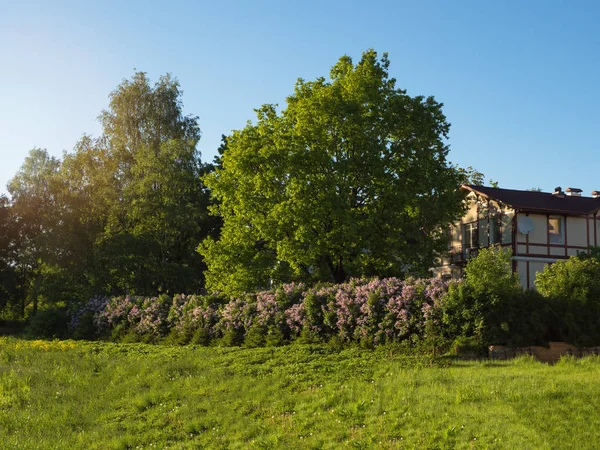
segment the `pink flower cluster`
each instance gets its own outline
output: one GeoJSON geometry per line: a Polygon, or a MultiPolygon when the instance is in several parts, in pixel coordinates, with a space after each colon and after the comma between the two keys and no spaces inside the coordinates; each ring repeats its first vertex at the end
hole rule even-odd
{"type": "MultiPolygon", "coordinates": [[[[148,298],[130,297],[116,297],[110,300],[94,298],[81,311],[93,311],[95,322],[100,330],[123,324],[138,333],[163,336],[171,330],[188,333],[204,328],[212,339],[233,332],[243,336],[255,327],[262,333],[271,333],[275,330],[287,340],[294,340],[305,329],[325,340],[335,336],[344,341],[360,341],[376,344],[407,339],[414,335],[424,335],[428,326],[439,324],[448,284],[440,279],[406,279],[388,278],[383,279],[354,279],[339,285],[323,284],[309,288],[301,283],[286,284],[272,290],[246,294],[242,296],[225,300],[216,296],[177,295],[171,298],[165,296],[148,298]]],[[[73,315],[73,323],[84,313],[80,311],[73,315]]]]}
{"type": "Polygon", "coordinates": [[[167,319],[170,327],[180,333],[187,334],[192,333],[198,329],[203,328],[211,331],[213,327],[217,322],[219,317],[217,313],[218,306],[207,297],[203,297],[195,295],[182,295],[174,295],[167,319]]]}
{"type": "Polygon", "coordinates": [[[79,308],[78,308],[71,312],[70,316],[69,329],[72,331],[76,329],[80,326],[82,318],[85,314],[92,314],[96,328],[100,328],[102,324],[100,320],[101,315],[105,310],[110,300],[109,298],[102,296],[96,296],[90,299],[88,303],[79,308]]]}

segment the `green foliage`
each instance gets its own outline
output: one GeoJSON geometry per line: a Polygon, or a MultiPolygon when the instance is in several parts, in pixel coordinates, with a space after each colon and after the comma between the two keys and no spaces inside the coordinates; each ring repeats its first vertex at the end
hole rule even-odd
{"type": "Polygon", "coordinates": [[[191,344],[206,346],[210,343],[210,334],[207,328],[199,327],[193,334],[190,341],[191,344]]]}
{"type": "Polygon", "coordinates": [[[63,308],[49,308],[39,310],[30,320],[29,324],[25,330],[26,335],[37,338],[64,338],[68,335],[67,324],[67,311],[63,308]]]}
{"type": "Polygon", "coordinates": [[[506,296],[512,295],[522,290],[519,281],[518,276],[512,272],[511,251],[500,248],[483,248],[478,252],[477,256],[468,262],[465,271],[465,277],[466,285],[473,291],[474,295],[481,298],[488,297],[489,301],[494,302],[499,300],[506,296]]]}
{"type": "Polygon", "coordinates": [[[97,332],[96,327],[94,321],[94,314],[90,311],[86,311],[81,317],[78,325],[73,332],[72,338],[78,340],[94,340],[97,336],[97,332]]]}
{"type": "Polygon", "coordinates": [[[153,85],[143,72],[136,72],[130,80],[125,80],[111,93],[109,108],[100,115],[104,133],[97,139],[84,135],[71,153],[65,153],[62,160],[50,156],[46,150],[34,148],[8,186],[11,199],[0,197],[0,317],[24,317],[31,312],[34,316],[38,308],[64,306],[101,294],[111,295],[195,292],[202,289],[204,264],[196,249],[197,244],[208,235],[218,233],[219,219],[208,216],[209,192],[199,177],[214,169],[201,162],[197,146],[201,134],[196,117],[183,115],[182,94],[177,80],[169,75],[163,76],[153,85]]]}
{"type": "Polygon", "coordinates": [[[600,246],[590,246],[587,251],[583,251],[578,253],[578,258],[583,259],[585,259],[592,258],[597,260],[600,261],[600,246]]]}
{"type": "Polygon", "coordinates": [[[553,297],[562,299],[568,302],[573,302],[581,304],[594,302],[600,304],[600,262],[595,258],[584,258],[572,257],[566,260],[560,260],[550,265],[547,265],[542,272],[537,274],[535,283],[538,291],[545,297],[553,297]]]}
{"type": "Polygon", "coordinates": [[[458,356],[463,356],[468,355],[476,357],[482,357],[486,356],[487,348],[486,346],[482,345],[481,341],[475,337],[471,336],[470,337],[464,336],[458,336],[452,343],[450,349],[450,354],[458,356]]]}
{"type": "Polygon", "coordinates": [[[258,325],[256,325],[249,328],[245,335],[244,342],[244,346],[251,348],[261,347],[265,346],[266,340],[267,331],[267,327],[258,325]]]}
{"type": "Polygon", "coordinates": [[[45,149],[34,148],[30,152],[17,174],[9,181],[7,188],[11,196],[10,210],[6,210],[5,225],[9,234],[3,244],[7,246],[4,250],[5,264],[11,266],[17,275],[19,294],[19,314],[23,319],[26,307],[31,306],[33,314],[37,312],[40,302],[44,300],[44,293],[40,292],[44,285],[44,274],[58,254],[52,232],[59,220],[58,209],[54,193],[55,181],[60,165],[60,160],[50,156],[45,149]]]}
{"type": "Polygon", "coordinates": [[[539,292],[550,306],[554,314],[551,325],[553,334],[560,340],[581,346],[597,345],[600,340],[600,263],[596,257],[598,250],[592,249],[591,255],[572,257],[567,260],[560,260],[546,267],[536,278],[536,286],[539,292]]]}
{"type": "MultiPolygon", "coordinates": [[[[228,347],[240,346],[244,341],[244,330],[240,329],[229,330],[224,332],[222,337],[218,340],[217,345],[221,346],[228,347]]],[[[250,347],[254,347],[258,345],[250,345],[250,347]]]]}
{"type": "Polygon", "coordinates": [[[555,340],[567,342],[573,345],[584,347],[596,346],[600,341],[600,306],[597,302],[585,303],[570,301],[566,299],[558,297],[552,297],[544,299],[551,306],[552,316],[551,329],[555,340]]]}
{"type": "Polygon", "coordinates": [[[19,317],[22,306],[22,286],[24,282],[25,266],[17,264],[18,247],[19,239],[19,226],[15,219],[13,210],[7,197],[1,194],[0,199],[0,319],[13,319],[19,317]]]}
{"type": "Polygon", "coordinates": [[[113,292],[126,292],[149,295],[158,292],[170,293],[196,291],[202,287],[202,272],[204,267],[201,258],[195,251],[196,243],[218,228],[218,221],[208,217],[208,192],[199,177],[211,168],[202,164],[196,147],[201,135],[196,117],[183,115],[179,82],[169,75],[163,76],[152,86],[144,73],[138,72],[130,80],[126,80],[112,92],[109,109],[102,113],[101,120],[112,163],[107,168],[114,182],[107,201],[108,207],[105,230],[95,241],[99,264],[113,292]]]}
{"type": "Polygon", "coordinates": [[[451,283],[443,307],[443,326],[439,331],[449,339],[467,340],[480,348],[493,344],[507,344],[516,346],[542,344],[550,337],[551,309],[539,294],[533,291],[523,292],[516,275],[512,273],[510,251],[490,248],[480,250],[478,256],[468,261],[464,283],[451,283]]]}
{"type": "Polygon", "coordinates": [[[381,58],[371,49],[355,65],[349,57],[342,57],[331,70],[329,81],[321,77],[313,81],[298,80],[293,93],[287,99],[287,107],[279,113],[274,105],[265,105],[257,110],[258,121],[228,135],[221,160],[223,166],[204,178],[218,204],[212,210],[225,221],[219,239],[209,238],[198,247],[208,266],[207,285],[212,290],[234,293],[264,288],[271,282],[278,283],[292,280],[343,281],[350,277],[403,275],[407,272],[423,274],[431,267],[435,254],[441,249],[440,226],[454,221],[462,211],[462,198],[456,188],[465,178],[465,173],[447,163],[448,148],[445,142],[449,128],[440,104],[431,97],[411,97],[395,86],[395,80],[388,75],[389,61],[385,53],[381,58]]]}

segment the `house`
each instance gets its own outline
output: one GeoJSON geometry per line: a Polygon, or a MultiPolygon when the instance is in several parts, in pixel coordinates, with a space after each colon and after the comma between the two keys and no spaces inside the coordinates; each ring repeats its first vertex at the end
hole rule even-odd
{"type": "Polygon", "coordinates": [[[447,278],[455,278],[460,277],[469,258],[475,255],[480,248],[493,247],[508,248],[512,250],[513,271],[517,273],[524,288],[535,288],[536,273],[542,271],[545,265],[588,251],[589,247],[598,245],[600,237],[600,191],[592,191],[592,197],[581,196],[581,189],[567,188],[564,192],[559,186],[551,193],[505,189],[472,185],[462,185],[461,190],[465,193],[468,209],[460,222],[450,227],[449,234],[449,255],[441,260],[441,265],[436,270],[438,275],[447,278]]]}

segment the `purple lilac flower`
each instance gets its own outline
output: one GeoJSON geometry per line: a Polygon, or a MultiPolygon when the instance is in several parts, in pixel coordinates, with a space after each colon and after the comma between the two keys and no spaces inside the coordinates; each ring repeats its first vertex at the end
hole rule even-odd
{"type": "Polygon", "coordinates": [[[89,299],[88,303],[84,305],[79,309],[71,314],[71,319],[69,323],[69,328],[72,332],[80,325],[82,316],[87,313],[92,313],[94,320],[94,324],[98,330],[101,326],[101,322],[100,318],[110,300],[106,297],[102,296],[95,296],[89,299]]]}

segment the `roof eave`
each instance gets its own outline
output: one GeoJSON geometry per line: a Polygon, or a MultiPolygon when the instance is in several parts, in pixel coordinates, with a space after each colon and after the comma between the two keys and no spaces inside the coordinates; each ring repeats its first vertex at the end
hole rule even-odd
{"type": "Polygon", "coordinates": [[[539,208],[535,208],[529,207],[525,208],[517,206],[511,203],[507,203],[497,198],[492,197],[485,193],[478,190],[470,185],[462,184],[461,189],[471,192],[475,193],[487,199],[491,199],[498,202],[511,207],[513,209],[518,210],[524,212],[531,212],[553,214],[563,214],[573,216],[585,216],[593,214],[597,214],[600,210],[600,203],[597,208],[587,211],[573,211],[558,209],[539,208]]]}

